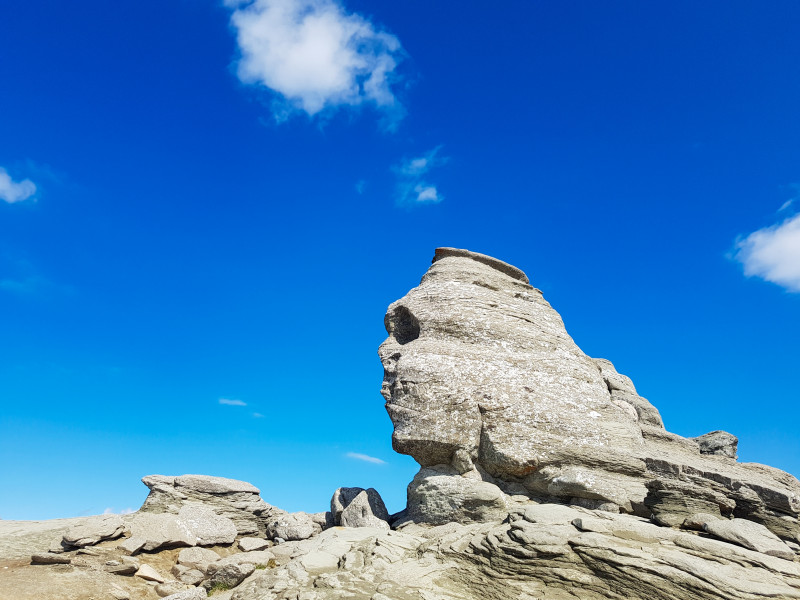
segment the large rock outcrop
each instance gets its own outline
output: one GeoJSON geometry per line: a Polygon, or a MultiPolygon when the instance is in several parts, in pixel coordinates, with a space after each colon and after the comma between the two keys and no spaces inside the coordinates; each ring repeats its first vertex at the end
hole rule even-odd
{"type": "Polygon", "coordinates": [[[629,377],[619,374],[608,360],[591,358],[580,350],[565,329],[561,318],[519,269],[490,257],[460,249],[439,248],[420,285],[389,307],[385,320],[388,337],[378,350],[385,370],[382,392],[394,426],[393,445],[396,451],[413,456],[423,469],[451,467],[463,477],[491,482],[507,492],[648,517],[664,525],[678,525],[695,512],[753,520],[785,540],[799,541],[800,483],[789,474],[762,465],[737,463],[735,437],[721,431],[692,440],[665,431],[658,409],[639,395],[629,377]]]}

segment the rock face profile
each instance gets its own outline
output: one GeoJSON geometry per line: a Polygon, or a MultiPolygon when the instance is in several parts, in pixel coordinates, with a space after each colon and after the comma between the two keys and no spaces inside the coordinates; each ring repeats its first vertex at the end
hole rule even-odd
{"type": "Polygon", "coordinates": [[[394,428],[392,447],[418,461],[420,470],[408,485],[406,509],[391,516],[375,488],[341,487],[332,494],[329,512],[290,513],[263,502],[259,489],[244,481],[198,475],[144,477],[151,492],[137,513],[29,523],[0,521],[0,600],[46,599],[185,600],[211,596],[219,600],[761,600],[800,599],[800,482],[789,474],[763,465],[736,462],[738,438],[722,430],[687,439],[667,431],[658,411],[609,360],[586,356],[567,333],[561,318],[519,269],[493,258],[464,250],[441,247],[419,285],[389,307],[385,321],[388,336],[378,351],[385,370],[382,391],[394,428]]]}
{"type": "MultiPolygon", "coordinates": [[[[491,483],[506,492],[649,518],[666,525],[678,525],[696,512],[757,522],[782,538],[797,542],[800,487],[793,476],[761,465],[736,463],[736,437],[720,430],[695,439],[682,438],[665,430],[659,413],[607,359],[592,359],[580,350],[566,331],[561,318],[520,270],[491,257],[453,248],[439,248],[420,285],[389,307],[385,321],[389,337],[378,350],[385,369],[382,392],[394,426],[393,445],[396,451],[411,455],[425,470],[449,466],[464,478],[491,483]]],[[[424,517],[425,511],[410,507],[424,517]]]]}

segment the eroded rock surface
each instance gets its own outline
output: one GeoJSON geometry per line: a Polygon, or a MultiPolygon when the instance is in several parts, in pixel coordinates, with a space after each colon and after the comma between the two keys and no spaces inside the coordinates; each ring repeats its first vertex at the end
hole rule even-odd
{"type": "MultiPolygon", "coordinates": [[[[617,372],[610,360],[588,358],[568,335],[561,318],[520,270],[490,257],[458,249],[440,248],[419,286],[390,306],[384,320],[389,337],[378,350],[385,370],[382,392],[394,427],[393,448],[414,457],[423,469],[452,467],[463,477],[491,482],[505,491],[653,518],[665,525],[676,526],[697,512],[759,522],[784,540],[799,540],[800,482],[789,474],[760,465],[735,462],[735,437],[720,431],[692,440],[667,432],[656,408],[639,395],[631,379],[617,372]]],[[[423,519],[427,513],[416,494],[410,493],[408,511],[423,519]]]]}

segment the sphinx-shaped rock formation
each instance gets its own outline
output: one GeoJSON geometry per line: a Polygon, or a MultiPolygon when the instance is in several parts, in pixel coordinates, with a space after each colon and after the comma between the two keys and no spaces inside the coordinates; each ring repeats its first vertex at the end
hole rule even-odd
{"type": "Polygon", "coordinates": [[[409,511],[420,520],[437,512],[418,491],[435,484],[419,480],[439,476],[448,468],[461,478],[493,484],[509,493],[642,516],[665,525],[678,525],[699,511],[720,518],[736,517],[762,524],[783,540],[799,541],[800,484],[792,475],[761,465],[735,462],[736,437],[720,431],[692,440],[667,432],[656,408],[638,394],[630,378],[618,373],[608,360],[591,358],[581,351],[565,330],[562,319],[521,271],[494,258],[464,250],[440,247],[419,286],[390,306],[384,320],[389,337],[378,350],[385,370],[382,392],[394,426],[393,445],[396,451],[410,455],[424,468],[409,489],[409,511]]]}

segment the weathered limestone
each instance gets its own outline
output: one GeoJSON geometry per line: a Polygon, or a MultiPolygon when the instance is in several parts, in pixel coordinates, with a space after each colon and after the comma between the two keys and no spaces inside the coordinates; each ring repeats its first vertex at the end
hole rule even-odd
{"type": "MultiPolygon", "coordinates": [[[[588,358],[568,335],[559,316],[520,270],[493,258],[463,250],[440,248],[419,286],[389,307],[384,321],[389,335],[378,350],[385,370],[382,392],[394,427],[393,448],[414,457],[423,469],[452,467],[461,479],[473,472],[489,476],[501,490],[521,486],[532,496],[650,517],[665,525],[678,526],[693,514],[701,512],[759,522],[784,540],[799,540],[800,484],[793,476],[765,466],[735,463],[735,437],[720,431],[692,440],[667,432],[656,408],[638,394],[634,384],[607,360],[588,358]]],[[[420,500],[410,485],[408,513],[424,519],[427,511],[415,509],[420,500]]],[[[461,499],[455,486],[456,505],[461,499]]]]}
{"type": "Polygon", "coordinates": [[[366,489],[355,487],[338,488],[331,499],[331,519],[334,525],[339,525],[347,527],[374,527],[389,528],[389,515],[384,503],[378,492],[372,488],[366,489]]]}
{"type": "Polygon", "coordinates": [[[698,442],[701,453],[721,456],[725,456],[729,458],[736,459],[737,455],[738,438],[730,433],[717,430],[692,439],[698,442]]]}
{"type": "Polygon", "coordinates": [[[72,527],[63,535],[63,543],[68,546],[79,548],[99,543],[101,541],[119,538],[125,532],[126,526],[121,516],[112,514],[95,517],[72,527]]]}
{"type": "Polygon", "coordinates": [[[499,521],[506,517],[508,511],[505,494],[496,485],[482,480],[461,476],[454,470],[446,466],[422,468],[408,487],[408,503],[406,519],[413,522],[440,525],[451,522],[467,523],[499,521]]]}
{"type": "Polygon", "coordinates": [[[200,503],[214,510],[217,515],[231,519],[236,527],[238,535],[254,534],[263,536],[265,532],[265,522],[273,508],[261,499],[259,489],[247,482],[224,478],[199,475],[166,476],[160,475],[148,475],[141,480],[151,491],[139,511],[150,513],[168,513],[177,514],[185,503],[200,503]]]}

